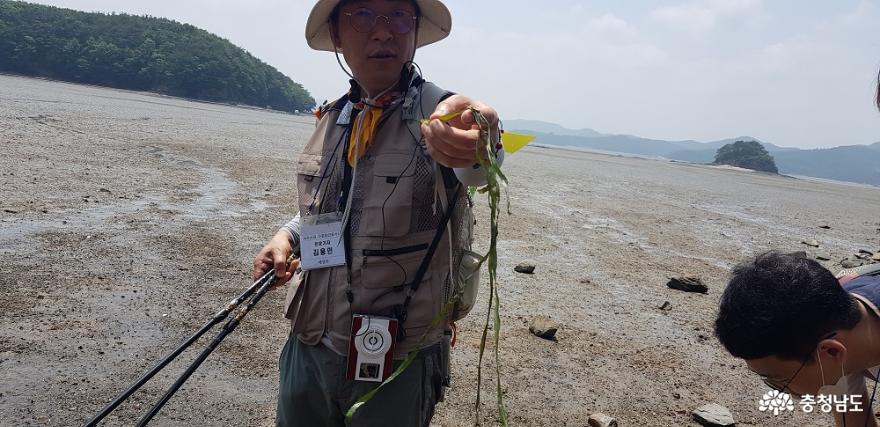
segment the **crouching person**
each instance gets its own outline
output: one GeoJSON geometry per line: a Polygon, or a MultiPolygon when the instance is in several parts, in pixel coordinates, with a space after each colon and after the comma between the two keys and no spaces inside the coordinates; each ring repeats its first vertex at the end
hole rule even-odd
{"type": "Polygon", "coordinates": [[[763,379],[766,385],[776,390],[819,402],[821,396],[838,396],[835,402],[847,401],[846,405],[832,405],[836,426],[878,426],[871,407],[874,393],[867,390],[865,378],[876,379],[880,371],[880,266],[853,272],[839,279],[815,261],[791,255],[769,252],[736,266],[722,298],[715,327],[716,335],[727,350],[734,356],[745,360],[749,368],[763,379]]]}

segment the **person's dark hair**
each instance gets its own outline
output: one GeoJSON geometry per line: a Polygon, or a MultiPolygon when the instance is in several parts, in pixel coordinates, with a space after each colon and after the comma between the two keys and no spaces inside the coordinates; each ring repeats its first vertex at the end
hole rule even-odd
{"type": "Polygon", "coordinates": [[[767,252],[738,265],[733,269],[731,278],[722,296],[719,310],[715,325],[715,334],[727,350],[734,356],[745,359],[755,359],[770,356],[799,361],[810,358],[817,343],[827,334],[838,329],[852,329],[859,321],[861,315],[856,301],[846,292],[833,275],[816,261],[802,257],[774,252],[767,252]]]}
{"type": "Polygon", "coordinates": [[[354,0],[342,0],[337,4],[331,12],[329,17],[329,21],[332,27],[336,28],[339,23],[339,19],[341,8],[347,4],[352,2],[354,0]]]}
{"type": "Polygon", "coordinates": [[[878,109],[879,111],[880,109],[880,73],[878,73],[878,79],[877,77],[878,82],[877,89],[877,93],[875,99],[878,109]]]}

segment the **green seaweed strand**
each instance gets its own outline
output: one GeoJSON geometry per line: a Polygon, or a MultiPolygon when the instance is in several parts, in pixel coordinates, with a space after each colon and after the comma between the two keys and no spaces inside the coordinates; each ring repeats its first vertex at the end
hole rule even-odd
{"type": "Polygon", "coordinates": [[[499,138],[492,138],[492,130],[489,122],[476,108],[470,108],[475,122],[480,129],[478,151],[486,154],[478,156],[479,162],[486,174],[487,182],[485,186],[479,189],[479,193],[487,195],[490,209],[490,247],[480,264],[488,261],[489,282],[490,290],[489,301],[486,319],[481,337],[477,375],[477,395],[475,407],[476,424],[480,426],[480,407],[481,399],[482,367],[490,321],[493,320],[494,338],[494,348],[496,379],[496,401],[499,414],[499,421],[502,426],[508,426],[507,414],[504,403],[501,376],[500,353],[500,331],[501,325],[499,296],[497,282],[497,253],[498,225],[500,213],[501,191],[507,184],[507,179],[499,167],[492,141],[499,138]]]}

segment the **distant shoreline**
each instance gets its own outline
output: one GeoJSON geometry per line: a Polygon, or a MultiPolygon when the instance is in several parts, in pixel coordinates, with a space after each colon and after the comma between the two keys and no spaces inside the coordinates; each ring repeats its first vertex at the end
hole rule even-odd
{"type": "Polygon", "coordinates": [[[680,160],[669,159],[661,156],[650,156],[628,153],[599,150],[578,147],[543,144],[536,144],[534,143],[530,146],[551,150],[586,153],[615,157],[624,157],[668,163],[710,168],[715,169],[767,175],[819,183],[834,184],[851,187],[870,189],[880,189],[880,185],[875,185],[848,181],[844,181],[800,175],[774,174],[757,171],[749,169],[723,165],[716,165],[704,163],[696,163],[680,160]]]}
{"type": "MultiPolygon", "coordinates": [[[[161,93],[120,88],[55,79],[44,77],[24,75],[6,72],[0,72],[1,76],[67,84],[83,87],[88,87],[122,92],[167,99],[173,99],[204,104],[279,114],[297,117],[312,116],[309,112],[299,114],[254,106],[211,101],[168,95],[161,93]]],[[[531,143],[530,147],[561,151],[585,153],[615,157],[622,157],[656,161],[675,164],[675,163],[699,167],[704,167],[723,170],[730,170],[749,173],[764,174],[763,172],[729,166],[723,166],[670,159],[660,156],[651,156],[567,146],[552,145],[540,143],[531,143]]],[[[855,182],[835,180],[801,175],[767,174],[769,176],[776,176],[819,183],[836,184],[844,186],[871,189],[880,189],[880,185],[875,185],[855,182]]]]}
{"type": "Polygon", "coordinates": [[[19,74],[6,71],[0,71],[0,76],[28,79],[67,84],[79,86],[118,91],[169,99],[175,99],[190,102],[229,107],[240,108],[248,110],[265,112],[296,116],[310,116],[312,112],[301,112],[298,114],[281,110],[242,104],[214,101],[170,95],[157,92],[145,91],[93,84],[79,82],[32,75],[19,74]]]}

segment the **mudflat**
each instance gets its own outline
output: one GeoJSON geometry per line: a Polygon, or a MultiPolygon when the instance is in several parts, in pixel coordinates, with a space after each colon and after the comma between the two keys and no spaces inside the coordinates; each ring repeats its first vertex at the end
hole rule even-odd
{"type": "MultiPolygon", "coordinates": [[[[0,415],[0,425],[77,425],[83,422],[250,283],[252,257],[277,228],[296,214],[295,160],[314,129],[314,118],[122,91],[0,75],[0,415]]],[[[712,321],[730,267],[744,258],[772,248],[823,257],[830,270],[861,249],[880,253],[880,188],[813,181],[704,166],[530,147],[506,159],[512,215],[502,215],[499,274],[502,309],[501,355],[505,400],[512,424],[534,426],[584,426],[590,413],[603,412],[630,426],[694,426],[690,411],[711,401],[729,408],[740,425],[828,426],[828,415],[796,412],[777,417],[758,411],[758,399],[769,390],[741,362],[728,356],[713,336],[712,321]],[[529,334],[528,321],[535,316],[548,316],[561,324],[555,343],[529,334]],[[707,295],[686,293],[666,288],[670,276],[698,275],[709,288],[707,295]],[[513,272],[522,260],[536,265],[533,276],[513,272]],[[818,248],[800,243],[816,239],[818,248]]],[[[283,290],[268,295],[157,416],[151,425],[274,425],[279,353],[290,327],[282,315],[283,290]]],[[[454,426],[473,424],[478,346],[488,298],[485,282],[477,308],[458,325],[458,341],[453,353],[454,385],[438,408],[433,425],[454,426]]],[[[197,344],[109,417],[106,425],[130,425],[156,400],[202,347],[197,344]]],[[[489,360],[483,387],[483,422],[494,422],[494,367],[489,360]]],[[[486,202],[477,196],[477,248],[485,249],[488,239],[486,202]]]]}

